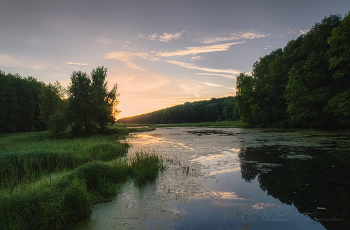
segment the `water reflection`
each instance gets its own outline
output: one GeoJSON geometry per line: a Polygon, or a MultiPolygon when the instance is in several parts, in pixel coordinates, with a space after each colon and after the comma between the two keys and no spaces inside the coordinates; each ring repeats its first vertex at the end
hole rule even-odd
{"type": "Polygon", "coordinates": [[[154,182],[140,188],[130,182],[126,184],[112,202],[95,205],[91,219],[81,223],[74,229],[147,229],[303,229],[348,229],[350,212],[349,158],[350,135],[346,132],[331,132],[299,130],[239,129],[219,128],[159,128],[155,131],[138,134],[131,134],[127,141],[133,144],[127,156],[131,156],[136,152],[142,150],[151,150],[162,155],[167,168],[154,182]]]}
{"type": "Polygon", "coordinates": [[[321,223],[326,229],[346,229],[349,227],[350,213],[350,195],[349,160],[348,151],[333,151],[309,147],[297,148],[282,146],[263,146],[259,147],[251,147],[243,148],[239,154],[242,176],[248,183],[258,177],[259,187],[269,195],[288,205],[293,204],[298,210],[301,213],[295,217],[298,224],[306,226],[308,222],[317,221],[321,223]]]}

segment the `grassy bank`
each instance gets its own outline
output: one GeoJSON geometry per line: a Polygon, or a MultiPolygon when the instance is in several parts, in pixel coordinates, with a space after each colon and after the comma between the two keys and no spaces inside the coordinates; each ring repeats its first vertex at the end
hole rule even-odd
{"type": "MultiPolygon", "coordinates": [[[[122,128],[105,135],[95,135],[77,138],[69,137],[69,133],[56,138],[45,132],[31,133],[3,134],[0,137],[0,171],[1,175],[0,208],[0,229],[63,229],[71,222],[86,218],[90,215],[92,204],[104,198],[115,194],[121,183],[129,178],[133,180],[139,185],[155,178],[160,170],[164,169],[161,159],[154,153],[137,153],[134,158],[121,160],[120,156],[125,156],[129,145],[119,141],[120,137],[124,136],[138,128],[127,129],[122,128]],[[54,179],[48,175],[53,173],[61,175],[54,179]]],[[[148,130],[144,128],[138,131],[148,130]]]]}

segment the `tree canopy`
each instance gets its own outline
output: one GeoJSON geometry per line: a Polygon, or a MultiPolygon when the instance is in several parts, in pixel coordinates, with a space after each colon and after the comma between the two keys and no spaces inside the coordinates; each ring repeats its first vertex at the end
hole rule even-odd
{"type": "Polygon", "coordinates": [[[98,67],[91,72],[91,77],[80,71],[75,71],[71,76],[71,83],[68,88],[69,102],[66,114],[70,124],[72,124],[72,131],[75,132],[83,131],[88,133],[94,130],[102,131],[106,129],[108,124],[114,123],[119,112],[116,107],[118,103],[117,84],[114,85],[111,91],[107,91],[107,82],[105,82],[107,69],[103,67],[98,67]]]}
{"type": "Polygon", "coordinates": [[[343,20],[340,15],[332,15],[323,19],[320,23],[316,23],[306,35],[302,35],[295,40],[290,41],[283,49],[278,49],[259,59],[253,66],[252,77],[242,73],[237,77],[237,99],[240,110],[240,115],[242,120],[252,124],[269,125],[273,124],[283,126],[318,127],[332,127],[350,124],[350,20],[349,13],[343,20]]]}

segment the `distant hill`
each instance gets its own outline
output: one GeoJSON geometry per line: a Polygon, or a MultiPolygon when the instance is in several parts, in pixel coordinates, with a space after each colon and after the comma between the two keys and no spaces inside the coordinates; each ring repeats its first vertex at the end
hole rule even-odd
{"type": "Polygon", "coordinates": [[[128,123],[151,124],[158,124],[181,123],[188,123],[207,122],[229,120],[239,120],[239,112],[237,103],[234,97],[225,97],[223,98],[213,98],[210,100],[191,102],[193,103],[187,102],[183,104],[170,107],[149,113],[135,116],[118,119],[117,123],[128,123]]]}

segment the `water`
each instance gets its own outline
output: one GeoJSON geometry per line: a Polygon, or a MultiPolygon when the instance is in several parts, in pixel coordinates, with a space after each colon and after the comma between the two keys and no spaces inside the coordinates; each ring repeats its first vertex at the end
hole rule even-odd
{"type": "Polygon", "coordinates": [[[269,129],[205,128],[157,128],[157,130],[145,133],[130,134],[128,140],[132,145],[127,156],[131,156],[137,151],[145,150],[154,151],[162,156],[167,169],[158,176],[157,180],[140,188],[128,181],[111,201],[94,205],[91,219],[75,224],[72,229],[241,229],[245,230],[264,229],[349,229],[350,223],[350,170],[350,131],[275,130],[269,129]]]}

